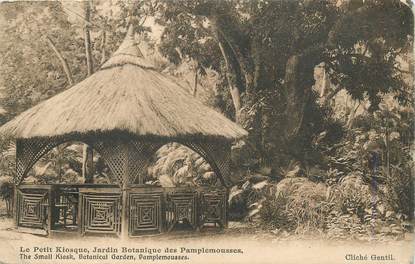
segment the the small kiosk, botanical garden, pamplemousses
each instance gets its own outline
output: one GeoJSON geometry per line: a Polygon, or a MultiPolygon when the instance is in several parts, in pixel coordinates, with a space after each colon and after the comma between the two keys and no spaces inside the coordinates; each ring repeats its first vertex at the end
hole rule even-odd
{"type": "Polygon", "coordinates": [[[48,235],[61,232],[71,232],[83,234],[112,234],[130,237],[168,232],[185,227],[191,230],[202,230],[206,228],[222,228],[227,226],[227,194],[231,182],[229,170],[231,143],[247,134],[245,130],[219,113],[205,106],[168,77],[158,72],[143,56],[136,44],[133,31],[131,26],[123,43],[110,59],[103,64],[99,70],[78,84],[24,112],[0,128],[0,133],[13,136],[16,140],[16,164],[14,212],[16,228],[48,235]],[[85,183],[81,184],[23,184],[22,181],[36,162],[51,149],[69,141],[83,142],[95,150],[107,164],[114,184],[85,183]],[[208,162],[219,180],[211,186],[166,187],[146,184],[147,165],[152,155],[162,146],[170,142],[177,142],[195,151],[208,162]]]}

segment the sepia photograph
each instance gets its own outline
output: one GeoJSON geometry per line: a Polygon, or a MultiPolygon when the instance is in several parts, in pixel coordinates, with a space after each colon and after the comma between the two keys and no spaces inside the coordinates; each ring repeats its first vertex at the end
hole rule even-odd
{"type": "Polygon", "coordinates": [[[411,264],[415,263],[414,216],[414,53],[414,5],[411,0],[63,0],[34,1],[0,1],[0,264],[145,263],[218,263],[411,264]]]}

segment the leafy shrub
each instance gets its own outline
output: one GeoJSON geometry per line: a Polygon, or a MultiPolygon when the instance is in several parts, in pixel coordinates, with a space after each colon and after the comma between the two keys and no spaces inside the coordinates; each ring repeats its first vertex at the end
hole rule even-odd
{"type": "Polygon", "coordinates": [[[295,224],[297,231],[301,229],[305,231],[312,230],[323,229],[325,226],[325,218],[330,211],[333,205],[332,201],[329,201],[330,197],[327,197],[327,188],[323,183],[318,184],[311,182],[306,182],[298,187],[290,196],[288,204],[288,209],[290,217],[295,224]]]}
{"type": "Polygon", "coordinates": [[[332,211],[327,218],[327,234],[329,238],[334,239],[344,239],[348,238],[357,239],[367,238],[369,234],[368,230],[368,226],[355,214],[343,214],[337,211],[332,211]]]}
{"type": "Polygon", "coordinates": [[[164,187],[170,187],[188,185],[212,185],[218,182],[216,175],[212,170],[211,166],[198,154],[186,146],[176,143],[170,143],[163,146],[157,151],[152,163],[147,169],[149,177],[145,180],[151,184],[159,184],[164,187]]]}
{"type": "Polygon", "coordinates": [[[381,238],[389,236],[402,237],[404,231],[412,226],[407,222],[404,214],[396,213],[388,203],[388,197],[385,193],[388,187],[384,185],[379,185],[375,194],[359,173],[348,175],[335,184],[328,186],[322,183],[315,183],[303,177],[287,178],[269,188],[260,212],[261,224],[267,228],[287,230],[299,234],[312,233],[324,231],[330,239],[343,239],[347,238],[360,239],[367,239],[371,237],[381,238]]]}
{"type": "Polygon", "coordinates": [[[340,180],[338,184],[332,187],[332,194],[334,198],[337,208],[342,214],[354,214],[360,217],[360,219],[363,219],[365,209],[371,207],[372,199],[371,193],[368,185],[364,183],[363,179],[356,175],[349,175],[340,180]]]}
{"type": "Polygon", "coordinates": [[[279,229],[285,229],[289,230],[292,227],[287,209],[288,201],[288,196],[280,192],[279,194],[272,198],[268,197],[265,201],[260,211],[260,215],[263,225],[270,228],[274,229],[278,228],[279,229]]]}
{"type": "Polygon", "coordinates": [[[372,187],[365,183],[361,176],[357,175],[349,175],[340,181],[337,185],[333,186],[332,193],[335,205],[330,213],[327,217],[327,223],[328,237],[336,239],[353,238],[357,239],[378,238],[389,236],[401,237],[405,230],[404,224],[405,215],[395,213],[389,203],[388,185],[377,183],[376,187],[372,187]]]}
{"type": "Polygon", "coordinates": [[[385,186],[386,186],[385,197],[392,210],[396,212],[405,214],[409,219],[413,219],[414,205],[414,183],[413,178],[411,174],[411,169],[412,165],[408,164],[400,167],[398,166],[392,166],[390,175],[386,174],[385,186]]]}
{"type": "Polygon", "coordinates": [[[267,225],[278,228],[283,228],[297,232],[301,232],[316,231],[325,227],[325,220],[333,205],[331,197],[327,196],[327,187],[323,184],[314,183],[304,178],[287,178],[277,184],[275,193],[264,202],[260,212],[261,220],[267,225]]]}
{"type": "Polygon", "coordinates": [[[3,201],[4,200],[6,203],[6,207],[7,215],[11,215],[12,213],[12,205],[14,190],[14,186],[12,177],[6,176],[2,176],[4,177],[0,177],[0,195],[3,201]]]}

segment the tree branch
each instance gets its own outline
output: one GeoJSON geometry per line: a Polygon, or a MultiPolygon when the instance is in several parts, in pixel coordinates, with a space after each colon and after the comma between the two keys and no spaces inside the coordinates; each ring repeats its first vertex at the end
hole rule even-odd
{"type": "Polygon", "coordinates": [[[331,100],[336,94],[342,90],[342,88],[339,84],[335,89],[336,90],[332,90],[327,96],[325,100],[325,102],[327,102],[331,100]]]}
{"type": "Polygon", "coordinates": [[[406,71],[399,68],[395,66],[393,67],[394,69],[395,70],[403,74],[411,74],[411,72],[410,71],[406,71]]]}
{"type": "Polygon", "coordinates": [[[54,43],[49,36],[45,35],[45,37],[48,43],[52,49],[55,53],[61,63],[62,66],[67,78],[69,84],[72,85],[74,83],[72,75],[66,60],[62,55],[60,51],[59,51],[54,43]]]}
{"type": "MultiPolygon", "coordinates": [[[[236,119],[238,119],[239,113],[241,108],[240,91],[237,87],[234,86],[232,81],[229,75],[229,73],[225,73],[230,90],[231,95],[234,106],[235,107],[236,119]]],[[[228,58],[224,48],[221,42],[219,41],[218,40],[218,44],[223,57],[227,69],[231,72],[233,71],[228,60],[228,58]]]]}

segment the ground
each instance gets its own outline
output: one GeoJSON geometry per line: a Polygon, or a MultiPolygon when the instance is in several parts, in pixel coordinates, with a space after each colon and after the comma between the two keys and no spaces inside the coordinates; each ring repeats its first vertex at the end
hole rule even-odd
{"type": "MultiPolygon", "coordinates": [[[[0,263],[12,264],[17,263],[107,263],[182,263],[175,261],[161,261],[139,260],[139,254],[133,255],[137,258],[133,261],[107,260],[85,260],[81,261],[67,260],[22,260],[19,256],[21,249],[28,248],[33,252],[35,247],[44,248],[50,247],[54,249],[60,246],[72,249],[79,248],[86,248],[91,251],[96,247],[106,248],[111,247],[121,251],[122,247],[159,249],[164,253],[166,248],[177,249],[177,253],[171,255],[187,256],[189,260],[185,263],[299,263],[303,262],[320,264],[327,263],[333,264],[338,263],[356,263],[363,264],[370,263],[395,264],[411,263],[413,248],[413,234],[409,234],[403,240],[387,241],[340,241],[326,240],[317,235],[313,237],[303,237],[280,234],[274,234],[268,231],[257,229],[241,223],[231,222],[228,229],[220,233],[192,233],[146,237],[125,240],[112,237],[64,237],[58,236],[50,238],[17,232],[13,228],[13,220],[4,216],[4,211],[0,210],[0,263]],[[202,248],[215,249],[240,249],[242,253],[231,254],[227,253],[199,253],[202,248]],[[363,256],[367,255],[369,261],[354,261],[345,259],[360,255],[363,256]],[[382,261],[370,260],[371,256],[387,259],[382,261]]],[[[156,253],[151,254],[147,253],[143,255],[156,257],[156,253]]],[[[32,259],[36,253],[31,253],[32,259]]]]}

